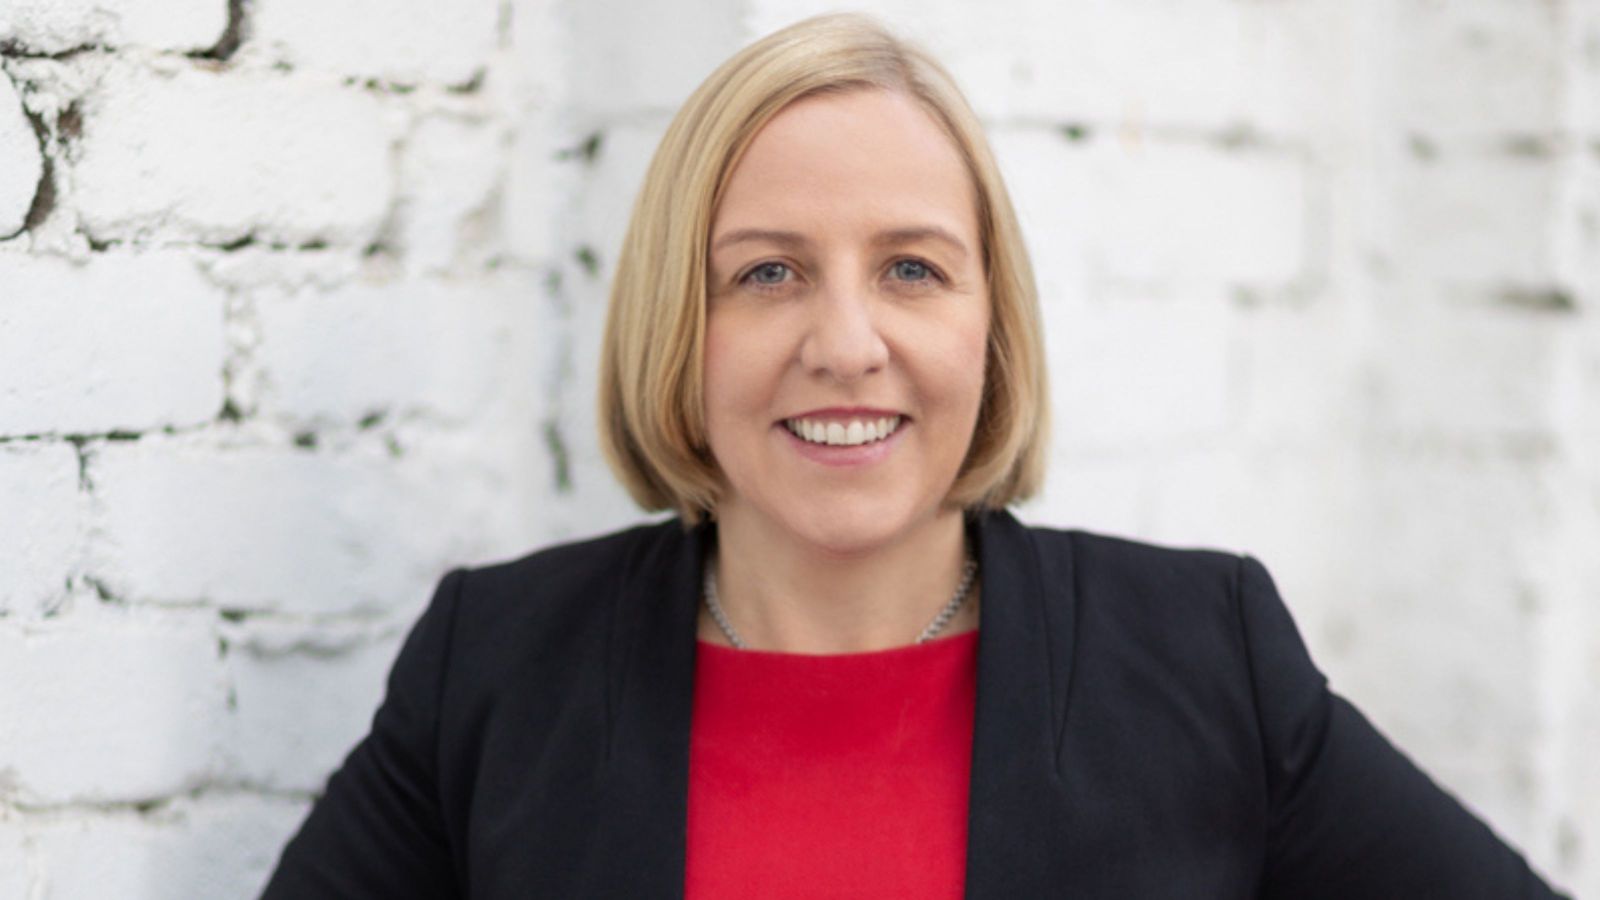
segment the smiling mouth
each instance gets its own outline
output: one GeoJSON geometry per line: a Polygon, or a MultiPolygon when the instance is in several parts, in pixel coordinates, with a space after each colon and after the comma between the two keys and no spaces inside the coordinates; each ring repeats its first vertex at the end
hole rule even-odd
{"type": "Polygon", "coordinates": [[[795,436],[809,443],[828,446],[858,446],[877,442],[885,439],[897,431],[903,422],[904,416],[895,415],[873,419],[857,418],[842,421],[836,420],[827,421],[801,418],[784,420],[783,425],[795,436]]]}

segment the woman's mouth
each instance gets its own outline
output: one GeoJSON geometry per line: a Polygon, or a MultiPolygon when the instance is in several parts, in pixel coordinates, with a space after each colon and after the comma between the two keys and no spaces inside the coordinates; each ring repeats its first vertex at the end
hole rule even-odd
{"type": "Polygon", "coordinates": [[[829,420],[798,418],[785,420],[783,424],[795,436],[808,443],[827,446],[856,446],[875,443],[886,439],[900,428],[902,420],[900,415],[878,418],[854,418],[846,420],[829,420]]]}

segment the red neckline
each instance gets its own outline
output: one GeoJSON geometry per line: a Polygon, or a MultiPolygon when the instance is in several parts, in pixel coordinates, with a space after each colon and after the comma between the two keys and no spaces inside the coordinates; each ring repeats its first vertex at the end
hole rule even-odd
{"type": "Polygon", "coordinates": [[[710,642],[702,638],[696,637],[697,650],[731,658],[740,657],[752,660],[779,661],[793,661],[797,663],[854,660],[876,660],[887,659],[897,655],[915,655],[921,653],[931,653],[947,647],[953,648],[963,646],[964,642],[975,642],[980,632],[977,628],[957,634],[934,638],[929,641],[876,650],[818,654],[782,651],[734,648],[710,642]]]}

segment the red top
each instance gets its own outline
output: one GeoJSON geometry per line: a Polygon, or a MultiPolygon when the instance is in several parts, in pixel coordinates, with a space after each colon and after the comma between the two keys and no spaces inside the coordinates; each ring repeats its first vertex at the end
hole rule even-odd
{"type": "Polygon", "coordinates": [[[977,630],[916,645],[866,653],[815,655],[739,650],[699,641],[695,667],[687,816],[686,897],[690,900],[713,898],[887,897],[960,898],[964,886],[971,742],[975,700],[977,630]]]}

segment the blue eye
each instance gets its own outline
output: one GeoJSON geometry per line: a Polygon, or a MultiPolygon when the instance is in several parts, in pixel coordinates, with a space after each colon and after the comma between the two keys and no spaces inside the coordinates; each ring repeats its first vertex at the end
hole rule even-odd
{"type": "Polygon", "coordinates": [[[922,281],[932,277],[933,273],[929,267],[920,261],[912,259],[905,259],[894,263],[893,270],[896,276],[905,281],[922,281]]]}
{"type": "Polygon", "coordinates": [[[781,263],[769,262],[758,265],[745,276],[761,285],[776,285],[784,282],[789,271],[787,266],[781,263]]]}

